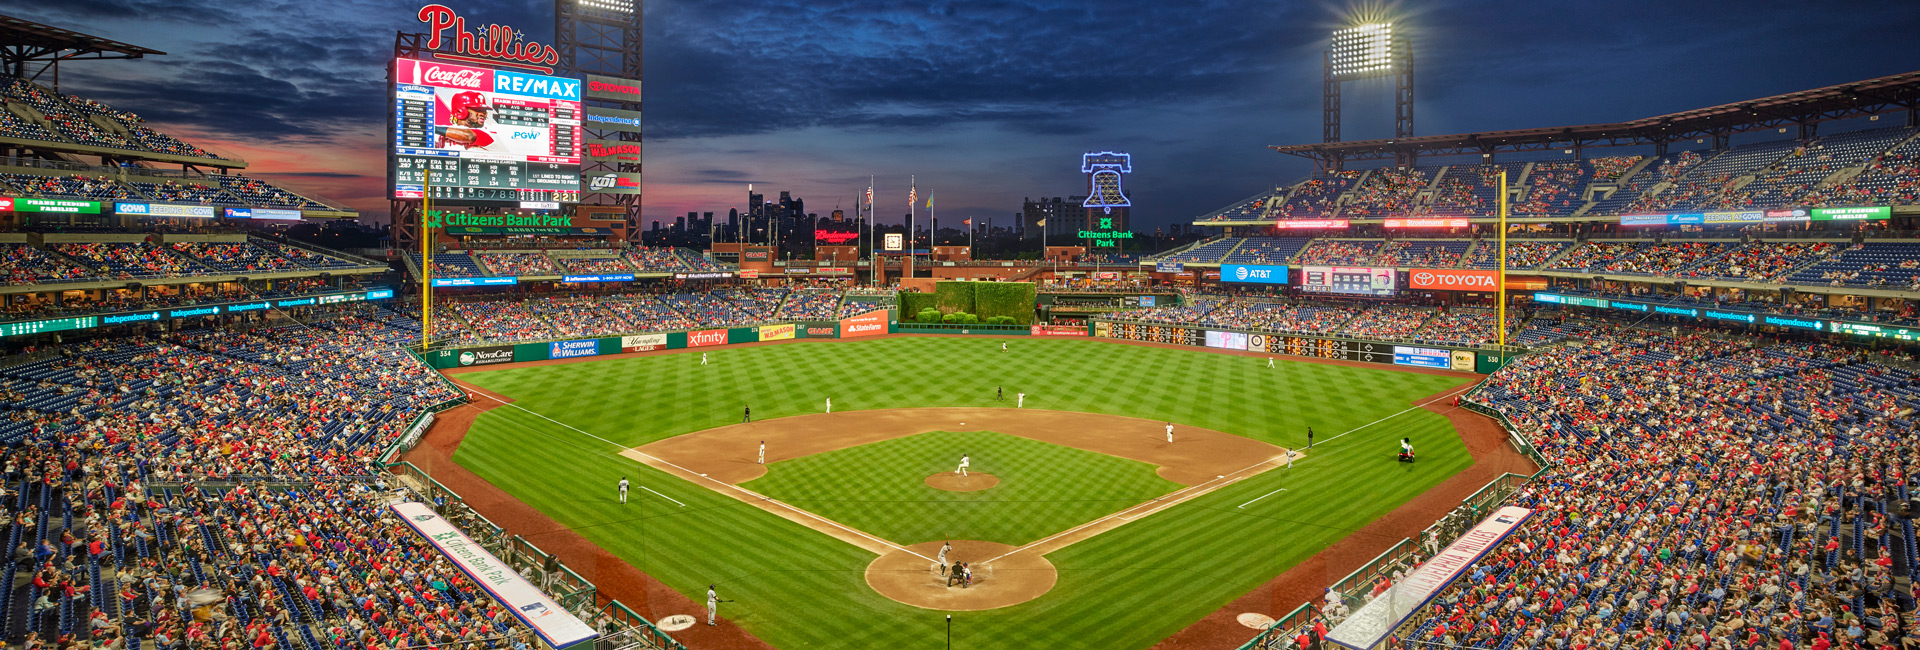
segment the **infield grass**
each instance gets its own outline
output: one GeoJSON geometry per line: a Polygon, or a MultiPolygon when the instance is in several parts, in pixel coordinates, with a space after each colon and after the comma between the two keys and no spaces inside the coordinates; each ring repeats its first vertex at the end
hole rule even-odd
{"type": "MultiPolygon", "coordinates": [[[[1414,401],[1462,383],[1451,377],[1291,361],[1269,370],[1263,358],[1082,340],[1013,339],[1006,353],[995,338],[917,337],[861,341],[826,341],[706,350],[711,364],[699,365],[701,351],[463,374],[460,378],[516,400],[480,416],[454,457],[460,464],[698,602],[711,582],[729,600],[720,612],[777,648],[942,649],[944,613],[903,605],[874,593],[862,578],[873,554],[617,455],[622,448],[739,421],[741,406],[751,404],[757,419],[819,412],[830,395],[836,411],[931,406],[1012,406],[1015,392],[1028,392],[1028,407],[1132,416],[1220,430],[1291,448],[1304,447],[1306,426],[1316,430],[1317,444],[1294,468],[1269,471],[1051,553],[1061,577],[1051,592],[1026,604],[954,615],[953,647],[975,649],[1078,648],[1145,649],[1472,464],[1470,457],[1445,418],[1415,407],[1414,401]],[[682,507],[636,488],[631,504],[617,504],[613,486],[623,476],[686,504],[682,507]],[[1395,463],[1400,437],[1412,437],[1422,457],[1418,464],[1395,463]],[[1006,387],[1007,402],[993,401],[995,385],[1006,387]]],[[[857,500],[875,486],[826,482],[811,491],[822,499],[857,500]]],[[[912,510],[921,504],[873,503],[875,511],[912,510]]],[[[889,471],[876,459],[866,471],[889,471]]]]}
{"type": "Polygon", "coordinates": [[[1157,476],[1155,465],[993,432],[930,432],[773,463],[764,477],[741,484],[746,488],[902,545],[953,539],[981,540],[1019,546],[1177,490],[1182,486],[1157,476]],[[995,487],[973,492],[952,492],[929,487],[924,479],[932,473],[952,473],[963,450],[972,458],[969,472],[991,474],[1001,480],[995,487]]]}

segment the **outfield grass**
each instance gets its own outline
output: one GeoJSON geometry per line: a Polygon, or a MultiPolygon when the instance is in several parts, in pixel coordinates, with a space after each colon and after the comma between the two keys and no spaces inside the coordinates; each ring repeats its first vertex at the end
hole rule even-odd
{"type": "Polygon", "coordinates": [[[743,484],[747,488],[901,545],[956,539],[979,540],[1020,546],[1179,489],[1181,485],[1158,477],[1155,465],[993,432],[931,432],[770,464],[767,475],[743,484]],[[954,472],[959,453],[971,455],[970,472],[991,474],[1001,480],[995,487],[975,492],[948,492],[928,486],[924,480],[929,474],[954,472]]]}
{"type": "Polygon", "coordinates": [[[1061,578],[1051,593],[1019,606],[955,615],[954,647],[1008,649],[1043,647],[1143,648],[1153,644],[1470,465],[1471,459],[1443,417],[1413,407],[1413,401],[1460,383],[1451,377],[1289,361],[1267,370],[1263,358],[1080,340],[1017,340],[1003,353],[997,340],[920,336],[859,342],[810,342],[708,351],[710,366],[699,366],[699,352],[465,374],[461,378],[513,398],[517,404],[481,415],[454,460],[697,601],[711,582],[732,602],[721,613],[778,648],[881,647],[897,650],[942,648],[943,614],[897,603],[870,591],[862,575],[873,554],[616,455],[619,449],[738,421],[741,406],[751,404],[757,419],[818,412],[829,395],[839,410],[934,406],[1010,406],[1014,392],[1028,392],[1031,407],[1142,417],[1240,434],[1285,447],[1304,447],[1306,426],[1314,427],[1319,443],[1294,469],[1270,471],[1052,553],[1061,578]],[[687,504],[684,508],[639,490],[626,507],[614,502],[612,486],[622,475],[687,504]],[[1397,439],[1412,436],[1422,456],[1419,464],[1394,463],[1397,439]],[[1006,386],[1008,402],[993,402],[994,386],[1006,386]]]}

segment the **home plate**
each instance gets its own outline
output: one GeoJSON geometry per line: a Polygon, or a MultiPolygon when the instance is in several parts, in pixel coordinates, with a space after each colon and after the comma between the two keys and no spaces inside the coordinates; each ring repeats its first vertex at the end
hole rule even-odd
{"type": "MultiPolygon", "coordinates": [[[[690,628],[697,622],[694,616],[683,614],[674,614],[666,617],[658,621],[657,626],[660,630],[668,632],[676,632],[685,630],[690,628]]],[[[1242,614],[1243,622],[1245,617],[1251,614],[1242,614]]]]}
{"type": "MultiPolygon", "coordinates": [[[[1242,613],[1235,618],[1239,623],[1246,627],[1258,630],[1267,630],[1276,623],[1274,619],[1263,614],[1255,613],[1242,613]]],[[[667,625],[663,622],[660,626],[662,630],[673,631],[667,629],[667,625]]],[[[669,621],[674,617],[669,617],[669,621]]]]}

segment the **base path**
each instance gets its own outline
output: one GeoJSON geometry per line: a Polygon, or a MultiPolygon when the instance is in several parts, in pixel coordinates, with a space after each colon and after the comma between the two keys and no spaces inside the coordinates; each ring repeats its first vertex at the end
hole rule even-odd
{"type": "Polygon", "coordinates": [[[1014,605],[1034,599],[1050,590],[1059,577],[1055,568],[1039,554],[1020,554],[990,562],[981,562],[987,558],[1008,555],[1015,547],[992,542],[953,539],[948,559],[950,572],[956,563],[967,562],[973,574],[971,586],[963,587],[942,577],[939,565],[922,557],[936,557],[943,542],[928,542],[882,556],[870,564],[865,574],[868,584],[877,592],[899,602],[923,608],[948,611],[977,611],[1014,605]]]}
{"type": "Polygon", "coordinates": [[[940,490],[958,492],[971,492],[983,490],[996,486],[999,482],[998,477],[992,475],[980,473],[970,473],[965,476],[950,472],[943,472],[928,476],[925,480],[926,485],[940,490]]]}

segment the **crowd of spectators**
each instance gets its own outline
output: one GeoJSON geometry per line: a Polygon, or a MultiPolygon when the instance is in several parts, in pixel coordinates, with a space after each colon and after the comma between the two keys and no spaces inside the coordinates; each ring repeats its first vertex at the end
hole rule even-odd
{"type": "Polygon", "coordinates": [[[1698,241],[1658,243],[1646,242],[1613,242],[1589,241],[1557,260],[1550,268],[1558,270],[1576,270],[1600,272],[1672,276],[1684,269],[1725,252],[1725,243],[1698,241]]]}
{"type": "Polygon", "coordinates": [[[1426,168],[1412,167],[1408,168],[1385,168],[1373,170],[1360,187],[1353,191],[1350,200],[1342,211],[1342,215],[1352,217],[1392,215],[1404,213],[1410,208],[1417,193],[1431,181],[1426,168]]]}
{"type": "Polygon", "coordinates": [[[125,279],[156,277],[179,277],[208,274],[207,269],[183,257],[171,253],[161,247],[143,243],[114,243],[87,242],[49,244],[48,248],[52,251],[104,270],[106,278],[125,279]]]}
{"type": "Polygon", "coordinates": [[[528,301],[503,299],[499,300],[455,301],[445,305],[468,326],[459,331],[459,343],[500,343],[544,340],[558,338],[556,330],[535,312],[528,301]]]}
{"type": "Polygon", "coordinates": [[[1269,332],[1322,335],[1329,334],[1354,317],[1361,310],[1352,306],[1336,304],[1289,304],[1256,300],[1237,299],[1221,304],[1196,321],[1205,324],[1269,332]]]}
{"type": "Polygon", "coordinates": [[[485,269],[494,276],[516,276],[559,275],[562,271],[543,253],[491,253],[483,252],[475,255],[485,269]]]}
{"type": "MultiPolygon", "coordinates": [[[[1506,266],[1510,269],[1532,269],[1538,267],[1569,246],[1571,242],[1563,241],[1534,241],[1509,239],[1506,244],[1506,266]]],[[[1499,259],[1500,246],[1498,241],[1482,240],[1466,257],[1465,267],[1477,269],[1499,269],[1499,259]]]]}
{"type": "Polygon", "coordinates": [[[48,197],[71,197],[98,200],[132,198],[134,194],[127,187],[104,177],[93,177],[82,175],[51,176],[32,174],[6,173],[0,175],[5,181],[25,194],[48,197]]]}
{"type": "Polygon", "coordinates": [[[670,294],[662,296],[661,300],[703,327],[729,327],[756,324],[763,320],[742,309],[741,303],[733,299],[728,291],[720,290],[712,292],[698,292],[670,294]]]}
{"type": "Polygon", "coordinates": [[[1337,331],[1342,334],[1363,338],[1394,340],[1410,338],[1435,313],[1430,308],[1396,305],[1375,305],[1362,310],[1337,331]]]}
{"type": "Polygon", "coordinates": [[[1445,243],[1398,240],[1387,242],[1379,247],[1373,263],[1383,266],[1414,266],[1432,268],[1450,268],[1457,264],[1463,252],[1469,243],[1464,241],[1445,243]]]}
{"type": "Polygon", "coordinates": [[[238,175],[215,175],[209,177],[217,182],[221,188],[241,198],[243,202],[251,205],[284,208],[307,209],[322,209],[328,207],[260,180],[238,175]]]}
{"type": "Polygon", "coordinates": [[[545,320],[560,337],[609,336],[637,331],[636,327],[602,309],[599,296],[571,296],[547,296],[527,301],[533,314],[545,320]]]}
{"type": "Polygon", "coordinates": [[[145,183],[137,182],[133,184],[151,198],[160,201],[183,203],[195,203],[203,205],[214,205],[219,204],[238,205],[243,203],[225,192],[219,187],[202,183],[168,180],[158,183],[145,183]]]}
{"type": "Polygon", "coordinates": [[[1528,174],[1526,195],[1510,207],[1511,214],[1517,216],[1553,216],[1569,214],[1583,202],[1582,196],[1590,174],[1590,167],[1582,161],[1537,162],[1528,174]]]}
{"type": "Polygon", "coordinates": [[[653,294],[633,293],[604,296],[600,304],[603,308],[629,325],[633,332],[681,330],[697,328],[699,324],[661,301],[653,294]]]}
{"type": "Polygon", "coordinates": [[[1332,173],[1325,177],[1305,181],[1294,188],[1284,204],[1275,210],[1282,216],[1290,218],[1319,218],[1332,216],[1336,210],[1335,201],[1349,186],[1355,180],[1363,175],[1365,171],[1343,171],[1332,173]]]}
{"type": "Polygon", "coordinates": [[[117,133],[98,126],[79,113],[69,108],[52,93],[29,81],[9,76],[3,90],[8,97],[26,103],[42,115],[52,127],[78,144],[127,149],[139,148],[117,133]]]}
{"type": "Polygon", "coordinates": [[[670,248],[637,247],[623,252],[623,256],[636,269],[642,272],[687,272],[691,267],[670,248]]]}
{"type": "Polygon", "coordinates": [[[1320,239],[1315,241],[1300,252],[1295,259],[1295,263],[1305,265],[1365,265],[1372,262],[1383,242],[1376,240],[1344,240],[1320,239]]]}
{"type": "MultiPolygon", "coordinates": [[[[1411,338],[1418,343],[1475,346],[1497,344],[1500,339],[1498,335],[1498,315],[1491,310],[1480,309],[1453,308],[1435,314],[1411,338]]],[[[1527,319],[1518,313],[1508,313],[1508,340],[1511,345],[1518,332],[1525,327],[1527,319]]]]}
{"type": "Polygon", "coordinates": [[[297,262],[244,242],[177,242],[167,245],[178,254],[195,259],[210,269],[226,272],[274,271],[286,271],[301,268],[297,262]]]}
{"type": "Polygon", "coordinates": [[[4,250],[4,256],[0,258],[0,273],[4,274],[5,283],[11,285],[69,282],[86,280],[94,276],[94,271],[25,243],[0,243],[0,250],[4,250]]]}
{"type": "Polygon", "coordinates": [[[566,273],[585,274],[607,274],[611,273],[620,274],[631,273],[635,270],[619,258],[615,257],[554,257],[553,259],[566,273]]]}
{"type": "Polygon", "coordinates": [[[840,293],[834,290],[808,289],[791,292],[779,308],[775,320],[810,320],[814,321],[827,320],[836,318],[841,299],[840,293]]]}
{"type": "Polygon", "coordinates": [[[1828,242],[1755,242],[1736,249],[1723,256],[1678,273],[1678,277],[1726,279],[1752,281],[1770,281],[1783,276],[1798,268],[1817,262],[1844,249],[1845,245],[1828,242]]]}

